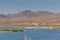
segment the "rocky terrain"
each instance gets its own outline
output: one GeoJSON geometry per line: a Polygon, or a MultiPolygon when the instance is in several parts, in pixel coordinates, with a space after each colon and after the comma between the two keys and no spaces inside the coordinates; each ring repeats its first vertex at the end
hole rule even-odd
{"type": "Polygon", "coordinates": [[[33,23],[36,27],[37,23],[39,25],[56,25],[60,26],[60,13],[56,13],[45,11],[35,11],[37,12],[29,10],[25,10],[14,14],[10,14],[4,15],[5,14],[0,14],[0,25],[10,25],[8,26],[12,25],[16,25],[14,26],[19,25],[28,25],[26,26],[30,25],[33,25],[33,23]]]}

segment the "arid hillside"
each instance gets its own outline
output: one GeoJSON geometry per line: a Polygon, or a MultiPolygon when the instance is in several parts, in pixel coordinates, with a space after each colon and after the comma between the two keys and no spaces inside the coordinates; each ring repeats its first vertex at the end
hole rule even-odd
{"type": "Polygon", "coordinates": [[[60,26],[60,13],[54,13],[46,11],[35,11],[37,12],[29,10],[25,10],[14,14],[10,14],[4,15],[5,14],[0,14],[0,25],[3,26],[34,26],[38,25],[39,26],[44,26],[42,25],[47,26],[60,26]]]}

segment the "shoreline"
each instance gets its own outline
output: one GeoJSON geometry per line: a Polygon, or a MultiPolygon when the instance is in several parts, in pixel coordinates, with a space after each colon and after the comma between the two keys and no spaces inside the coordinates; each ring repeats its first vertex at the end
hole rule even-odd
{"type": "Polygon", "coordinates": [[[11,27],[15,28],[14,27],[18,28],[27,29],[43,29],[54,30],[60,30],[60,26],[31,26],[33,27],[29,26],[0,26],[0,27],[5,28],[9,28],[9,27],[13,28],[11,27]]]}
{"type": "Polygon", "coordinates": [[[55,29],[56,30],[60,30],[60,27],[23,27],[26,29],[43,29],[54,30],[55,29]]]}

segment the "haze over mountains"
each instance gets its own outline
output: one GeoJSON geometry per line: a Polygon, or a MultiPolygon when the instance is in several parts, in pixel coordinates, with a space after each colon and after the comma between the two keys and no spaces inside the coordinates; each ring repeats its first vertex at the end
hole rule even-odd
{"type": "Polygon", "coordinates": [[[49,20],[60,20],[60,13],[54,13],[46,11],[36,11],[36,12],[29,10],[26,10],[19,12],[15,14],[11,14],[3,15],[5,14],[0,14],[0,19],[11,19],[16,20],[14,19],[19,20],[17,19],[26,20],[24,19],[29,20],[27,19],[33,20],[31,19],[36,20],[44,20],[42,21],[49,20]]]}

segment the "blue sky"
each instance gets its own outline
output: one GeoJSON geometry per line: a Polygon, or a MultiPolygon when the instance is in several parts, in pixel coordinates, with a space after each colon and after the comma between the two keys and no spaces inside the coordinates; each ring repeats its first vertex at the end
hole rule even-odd
{"type": "Polygon", "coordinates": [[[15,13],[25,10],[29,10],[38,11],[45,11],[56,12],[60,12],[60,0],[0,0],[0,13],[7,14],[8,13],[12,13],[10,14],[15,13]]]}

